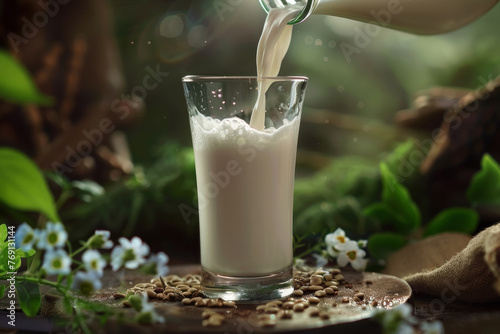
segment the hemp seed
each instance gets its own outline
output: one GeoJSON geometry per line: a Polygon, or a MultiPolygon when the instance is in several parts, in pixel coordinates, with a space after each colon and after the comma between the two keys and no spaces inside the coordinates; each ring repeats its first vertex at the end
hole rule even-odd
{"type": "Polygon", "coordinates": [[[316,304],[320,302],[320,299],[316,297],[310,297],[306,300],[310,303],[312,303],[316,304]]]}
{"type": "Polygon", "coordinates": [[[309,314],[311,317],[315,317],[319,316],[320,312],[317,308],[313,308],[309,313],[309,314]]]}
{"type": "Polygon", "coordinates": [[[304,305],[302,303],[298,303],[293,306],[293,311],[298,312],[303,312],[304,310],[304,305]]]}
{"type": "Polygon", "coordinates": [[[295,290],[293,293],[294,296],[301,296],[305,293],[301,290],[295,290]]]}
{"type": "Polygon", "coordinates": [[[327,293],[323,290],[319,290],[315,292],[315,296],[318,297],[324,297],[326,294],[327,293]]]}

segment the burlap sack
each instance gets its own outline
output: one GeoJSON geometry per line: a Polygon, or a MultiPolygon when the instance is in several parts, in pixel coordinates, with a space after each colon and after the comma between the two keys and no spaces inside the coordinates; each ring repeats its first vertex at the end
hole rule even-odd
{"type": "Polygon", "coordinates": [[[410,285],[415,293],[423,293],[438,296],[443,299],[450,300],[460,300],[472,302],[485,302],[500,301],[500,223],[481,232],[470,241],[465,249],[454,256],[440,267],[432,270],[410,275],[404,278],[410,285]]]}

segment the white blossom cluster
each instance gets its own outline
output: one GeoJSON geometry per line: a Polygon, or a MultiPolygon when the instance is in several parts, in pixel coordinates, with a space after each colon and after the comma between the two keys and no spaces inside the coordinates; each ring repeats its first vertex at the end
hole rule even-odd
{"type": "Polygon", "coordinates": [[[335,232],[327,234],[325,238],[326,249],[320,254],[312,254],[316,258],[317,266],[320,267],[326,266],[329,257],[335,259],[337,263],[340,267],[344,267],[349,263],[356,271],[364,271],[368,262],[365,258],[366,252],[361,248],[365,248],[367,244],[366,240],[352,241],[345,235],[345,231],[338,227],[335,232]]]}

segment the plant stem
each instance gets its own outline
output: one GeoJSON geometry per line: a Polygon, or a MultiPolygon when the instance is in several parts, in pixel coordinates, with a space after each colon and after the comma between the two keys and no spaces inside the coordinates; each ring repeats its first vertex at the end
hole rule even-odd
{"type": "Polygon", "coordinates": [[[82,330],[85,334],[92,334],[92,333],[88,327],[79,309],[79,306],[75,304],[73,307],[75,311],[75,319],[77,323],[82,330]]]}
{"type": "Polygon", "coordinates": [[[299,255],[294,257],[299,258],[303,258],[305,256],[310,254],[311,253],[312,253],[319,248],[319,244],[318,244],[314,247],[310,248],[299,255]]]}
{"type": "Polygon", "coordinates": [[[86,243],[85,245],[84,245],[69,255],[72,258],[76,255],[80,253],[89,247],[88,246],[86,243]]]}
{"type": "Polygon", "coordinates": [[[34,273],[36,268],[38,265],[39,264],[41,251],[39,249],[33,256],[26,273],[29,275],[32,273],[34,273]]]}
{"type": "Polygon", "coordinates": [[[70,198],[70,196],[74,193],[70,190],[66,190],[68,191],[62,191],[64,192],[60,195],[55,204],[57,209],[60,209],[62,206],[66,201],[66,200],[70,198]]]}

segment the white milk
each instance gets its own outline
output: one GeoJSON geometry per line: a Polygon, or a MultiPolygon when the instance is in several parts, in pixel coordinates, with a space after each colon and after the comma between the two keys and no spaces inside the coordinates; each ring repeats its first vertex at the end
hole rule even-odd
{"type": "Polygon", "coordinates": [[[193,144],[196,163],[197,184],[199,197],[200,235],[201,243],[201,263],[206,270],[218,274],[236,276],[259,276],[278,272],[285,269],[291,265],[293,256],[292,241],[292,216],[293,190],[299,118],[277,129],[255,130],[238,118],[215,120],[199,115],[190,117],[193,136],[193,144]]]}
{"type": "MultiPolygon", "coordinates": [[[[269,85],[259,82],[259,96],[252,114],[250,125],[237,118],[215,120],[199,114],[190,118],[195,158],[199,203],[201,258],[202,266],[207,270],[217,274],[235,276],[260,276],[280,272],[292,265],[293,257],[292,228],[293,191],[299,121],[299,117],[277,129],[265,129],[265,94],[269,85]]],[[[257,55],[258,77],[277,76],[281,63],[290,43],[292,26],[287,26],[287,22],[297,14],[297,9],[270,10],[259,44],[257,55]]]]}

